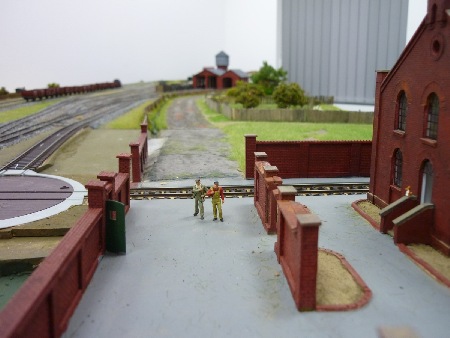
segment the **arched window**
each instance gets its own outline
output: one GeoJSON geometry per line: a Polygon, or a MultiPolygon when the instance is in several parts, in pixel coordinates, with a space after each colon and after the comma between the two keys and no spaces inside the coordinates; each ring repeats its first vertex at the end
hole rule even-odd
{"type": "Polygon", "coordinates": [[[394,172],[393,182],[397,187],[401,187],[402,185],[402,168],[403,162],[402,153],[398,148],[395,153],[393,167],[393,174],[394,172]]]}
{"type": "Polygon", "coordinates": [[[406,95],[404,91],[401,91],[398,97],[397,106],[397,124],[396,128],[399,130],[405,131],[406,126],[407,106],[407,99],[406,95]]]}
{"type": "Polygon", "coordinates": [[[427,114],[427,121],[425,137],[436,140],[437,138],[438,125],[439,107],[439,100],[438,96],[434,93],[432,93],[428,98],[426,110],[427,114]]]}

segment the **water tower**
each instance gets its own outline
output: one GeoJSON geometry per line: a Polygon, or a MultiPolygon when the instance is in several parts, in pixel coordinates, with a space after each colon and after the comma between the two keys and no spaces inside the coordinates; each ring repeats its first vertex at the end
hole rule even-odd
{"type": "Polygon", "coordinates": [[[222,69],[226,71],[228,67],[229,63],[229,56],[225,53],[222,51],[216,55],[216,64],[217,68],[222,69]]]}

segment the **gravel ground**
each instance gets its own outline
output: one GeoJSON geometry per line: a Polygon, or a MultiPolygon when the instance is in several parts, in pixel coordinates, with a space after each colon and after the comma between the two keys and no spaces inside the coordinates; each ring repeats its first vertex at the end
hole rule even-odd
{"type": "Polygon", "coordinates": [[[203,178],[228,178],[237,177],[242,178],[242,174],[238,169],[238,164],[228,159],[230,147],[226,140],[226,135],[219,129],[215,128],[206,120],[197,107],[195,101],[199,97],[183,97],[175,100],[167,114],[168,129],[161,132],[159,136],[163,142],[162,148],[149,161],[144,180],[153,181],[203,178]]]}

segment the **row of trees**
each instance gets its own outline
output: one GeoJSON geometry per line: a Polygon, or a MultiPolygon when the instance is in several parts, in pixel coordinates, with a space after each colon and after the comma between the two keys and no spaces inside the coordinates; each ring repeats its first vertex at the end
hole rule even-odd
{"type": "Polygon", "coordinates": [[[291,106],[302,106],[308,103],[308,99],[303,90],[297,83],[286,83],[287,77],[287,72],[281,68],[276,69],[264,61],[262,67],[256,73],[251,76],[251,83],[239,81],[236,86],[227,91],[227,96],[233,98],[236,103],[241,103],[244,108],[253,108],[259,105],[263,97],[267,96],[271,96],[279,108],[287,108],[291,106]]]}

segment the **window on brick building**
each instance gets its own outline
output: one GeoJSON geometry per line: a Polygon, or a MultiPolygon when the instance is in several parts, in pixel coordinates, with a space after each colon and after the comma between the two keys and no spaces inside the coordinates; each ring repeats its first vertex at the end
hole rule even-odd
{"type": "Polygon", "coordinates": [[[428,97],[427,108],[427,114],[426,137],[432,139],[436,140],[437,138],[438,123],[439,109],[439,100],[438,96],[434,93],[433,93],[428,97]]]}
{"type": "Polygon", "coordinates": [[[393,182],[395,186],[401,187],[402,185],[402,168],[403,162],[402,153],[398,148],[395,153],[394,162],[394,168],[393,173],[394,171],[394,177],[393,182]]]}
{"type": "Polygon", "coordinates": [[[433,180],[433,169],[431,164],[429,161],[425,161],[422,170],[421,195],[420,202],[421,203],[430,203],[432,202],[433,180]]]}
{"type": "Polygon", "coordinates": [[[403,91],[399,94],[397,104],[397,125],[396,127],[398,130],[405,131],[406,126],[407,106],[407,99],[406,95],[404,91],[403,91]]]}

